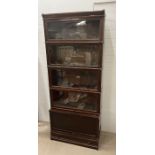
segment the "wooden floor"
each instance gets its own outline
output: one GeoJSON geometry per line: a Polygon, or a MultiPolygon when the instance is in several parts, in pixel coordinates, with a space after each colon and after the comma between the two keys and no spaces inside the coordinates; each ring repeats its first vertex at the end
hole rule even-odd
{"type": "Polygon", "coordinates": [[[50,140],[50,133],[49,124],[44,122],[39,122],[39,126],[38,129],[39,133],[38,138],[38,148],[39,146],[38,154],[41,155],[115,155],[116,149],[115,145],[116,143],[116,138],[115,134],[103,132],[101,133],[101,137],[100,146],[99,150],[95,150],[79,146],[56,141],[50,140]]]}

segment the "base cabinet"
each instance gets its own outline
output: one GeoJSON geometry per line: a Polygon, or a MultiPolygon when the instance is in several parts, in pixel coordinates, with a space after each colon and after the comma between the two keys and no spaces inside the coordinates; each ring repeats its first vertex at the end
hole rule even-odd
{"type": "Polygon", "coordinates": [[[67,142],[84,146],[96,149],[98,148],[99,138],[99,132],[100,134],[99,127],[99,119],[86,116],[80,116],[73,114],[65,114],[58,112],[50,111],[51,129],[51,139],[55,140],[59,140],[65,142],[67,142]]]}

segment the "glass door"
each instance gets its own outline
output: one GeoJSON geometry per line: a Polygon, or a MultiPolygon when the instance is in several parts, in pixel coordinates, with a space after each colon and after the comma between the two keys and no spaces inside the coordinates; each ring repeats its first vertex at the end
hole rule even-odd
{"type": "Polygon", "coordinates": [[[99,45],[91,45],[93,44],[87,45],[83,45],[79,44],[81,45],[52,45],[54,46],[49,45],[47,46],[48,50],[48,64],[50,65],[54,65],[71,66],[90,67],[100,67],[101,65],[101,46],[99,45]]]}
{"type": "Polygon", "coordinates": [[[98,106],[97,106],[99,102],[99,94],[95,93],[88,93],[80,92],[68,91],[52,90],[50,91],[52,91],[51,94],[52,94],[51,97],[53,105],[53,106],[58,107],[74,109],[88,111],[97,112],[98,110],[98,106]]]}
{"type": "Polygon", "coordinates": [[[99,34],[100,20],[98,19],[80,19],[76,18],[78,19],[62,20],[54,20],[50,21],[50,19],[47,23],[47,38],[51,40],[99,40],[99,34]]]}
{"type": "Polygon", "coordinates": [[[99,89],[100,81],[98,79],[100,76],[100,71],[96,70],[90,70],[74,69],[49,69],[49,71],[51,75],[50,85],[53,86],[69,88],[78,89],[94,91],[98,91],[100,88],[99,89]]]}

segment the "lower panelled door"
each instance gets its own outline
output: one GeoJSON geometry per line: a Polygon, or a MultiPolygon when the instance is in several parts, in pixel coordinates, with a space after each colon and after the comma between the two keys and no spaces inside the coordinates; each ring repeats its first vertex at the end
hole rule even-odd
{"type": "Polygon", "coordinates": [[[99,129],[99,119],[97,118],[89,117],[85,116],[81,116],[74,114],[69,114],[57,112],[50,111],[51,123],[52,129],[57,129],[69,131],[80,133],[94,135],[98,135],[99,129]]]}

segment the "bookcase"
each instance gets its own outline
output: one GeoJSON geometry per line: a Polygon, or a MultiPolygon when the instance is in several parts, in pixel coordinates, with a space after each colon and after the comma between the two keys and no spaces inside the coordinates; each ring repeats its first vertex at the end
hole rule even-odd
{"type": "Polygon", "coordinates": [[[98,149],[99,145],[100,131],[101,126],[100,123],[100,110],[101,106],[100,102],[101,94],[102,53],[103,53],[104,19],[105,13],[103,9],[102,11],[84,12],[73,12],[65,13],[47,14],[43,14],[45,40],[47,61],[48,73],[49,85],[50,99],[50,103],[51,107],[49,111],[50,115],[51,139],[79,145],[91,148],[98,149]]]}

